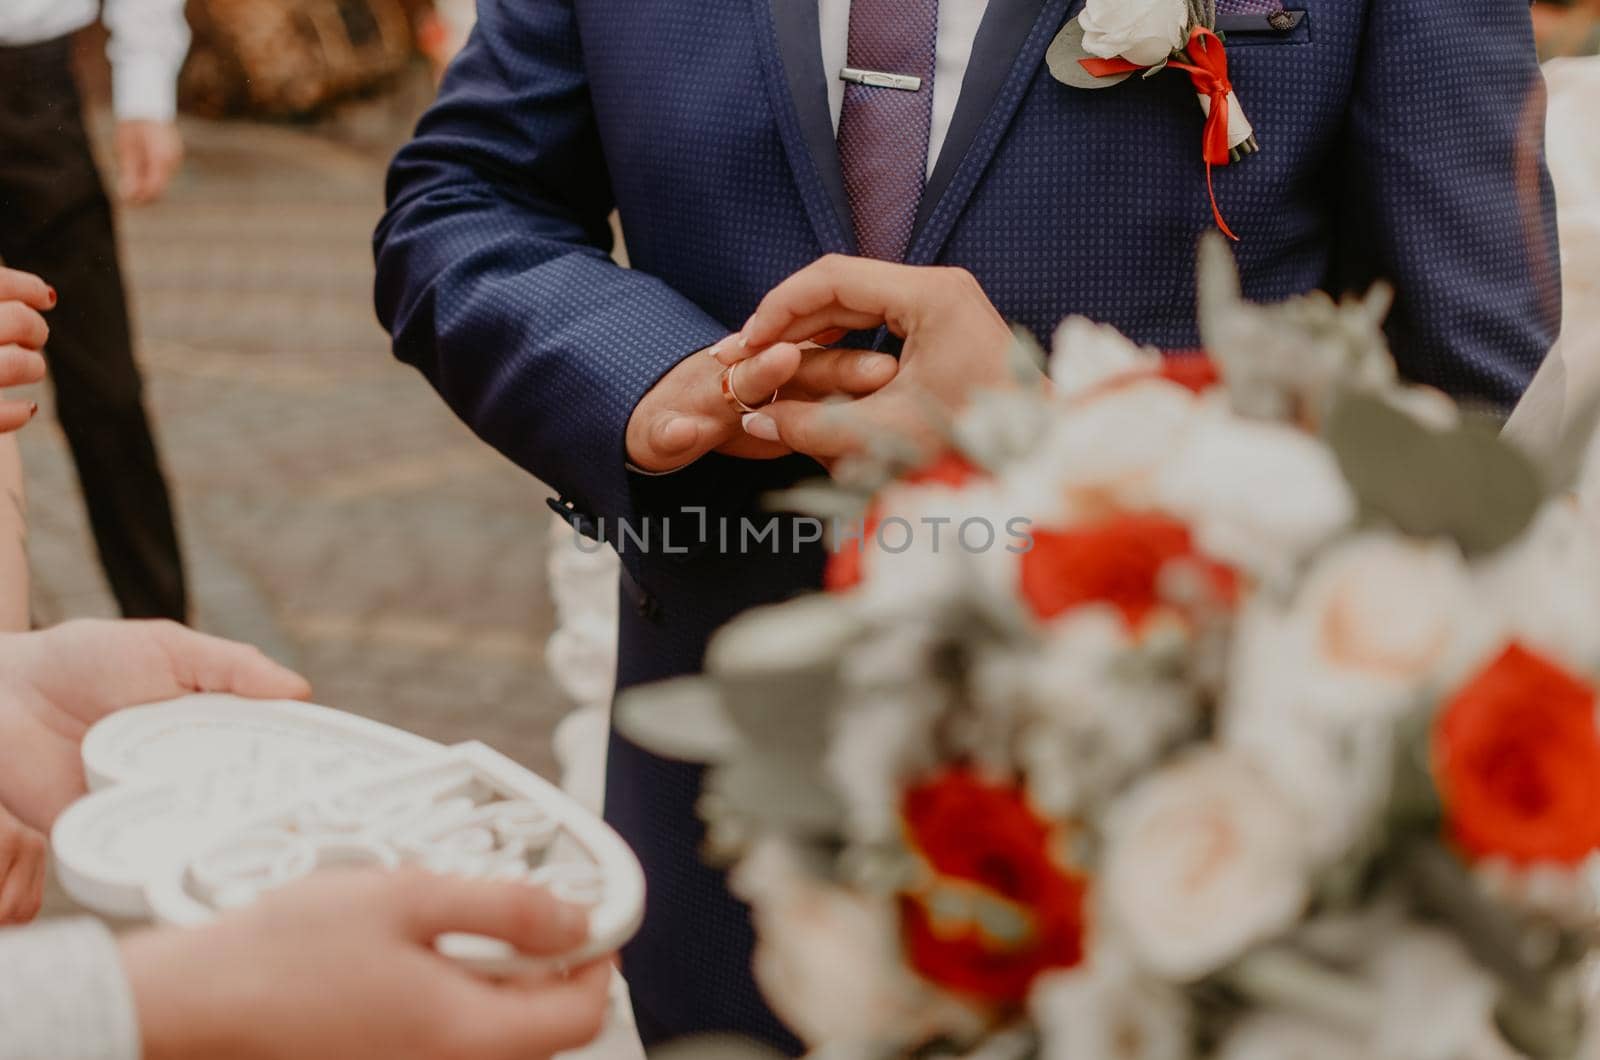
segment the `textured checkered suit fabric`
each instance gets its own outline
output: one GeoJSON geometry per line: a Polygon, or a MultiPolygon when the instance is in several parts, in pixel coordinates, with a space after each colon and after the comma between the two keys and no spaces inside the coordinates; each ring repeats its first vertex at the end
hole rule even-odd
{"type": "MultiPolygon", "coordinates": [[[[717,524],[759,510],[761,495],[819,470],[803,457],[754,464],[715,456],[678,475],[648,480],[625,471],[624,428],[637,401],[670,366],[738,326],[775,282],[842,243],[847,227],[803,130],[827,127],[824,84],[789,86],[788,75],[817,38],[779,47],[795,0],[481,0],[479,26],[389,177],[389,209],[377,234],[377,305],[401,358],[417,366],[467,424],[570,501],[575,522],[615,540],[617,518],[657,515],[680,553],[626,546],[619,682],[623,688],[699,669],[709,633],[742,609],[817,585],[819,550],[721,547],[717,524]],[[607,214],[619,207],[634,269],[610,264],[607,214]]],[[[1236,248],[1247,295],[1268,301],[1321,286],[1340,291],[1387,276],[1401,291],[1389,329],[1405,374],[1461,395],[1509,405],[1552,343],[1560,312],[1551,194],[1541,159],[1542,93],[1526,0],[1291,0],[1307,14],[1291,32],[1230,33],[1231,75],[1264,147],[1260,156],[1217,171],[1217,196],[1243,242],[1236,248]]],[[[1185,78],[1163,76],[1090,93],[1057,84],[1042,67],[1045,45],[1075,8],[1066,0],[990,0],[989,15],[1026,18],[1025,33],[1008,55],[975,50],[968,84],[1005,70],[969,130],[947,186],[925,209],[908,258],[969,268],[1004,314],[1046,338],[1063,315],[1085,312],[1163,349],[1193,348],[1195,242],[1210,226],[1197,99],[1185,78]]],[[[646,925],[625,958],[642,1026],[652,1040],[711,1028],[746,1031],[793,1048],[749,981],[751,929],[717,873],[699,863],[698,770],[657,759],[617,737],[611,748],[606,816],[636,845],[651,882],[646,925]]]]}

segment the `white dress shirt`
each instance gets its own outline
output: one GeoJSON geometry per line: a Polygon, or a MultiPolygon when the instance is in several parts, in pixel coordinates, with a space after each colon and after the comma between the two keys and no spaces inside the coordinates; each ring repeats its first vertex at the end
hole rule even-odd
{"type": "MultiPolygon", "coordinates": [[[[938,17],[937,54],[933,90],[933,112],[927,172],[931,173],[949,130],[967,70],[978,29],[988,5],[988,0],[940,0],[938,17]]],[[[819,0],[819,16],[823,62],[834,128],[837,133],[844,94],[844,82],[838,79],[839,70],[847,65],[850,0],[819,0]]]]}
{"type": "MultiPolygon", "coordinates": [[[[114,109],[120,119],[171,120],[176,112],[176,80],[189,46],[190,32],[184,17],[184,0],[105,0],[104,22],[111,33],[107,51],[112,64],[114,109]]],[[[26,45],[61,38],[93,23],[100,16],[98,0],[0,0],[0,45],[26,45]]]]}

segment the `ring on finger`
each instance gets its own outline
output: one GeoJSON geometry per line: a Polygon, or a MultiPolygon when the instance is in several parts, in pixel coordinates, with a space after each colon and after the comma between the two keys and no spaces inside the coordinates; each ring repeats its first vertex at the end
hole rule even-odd
{"type": "Polygon", "coordinates": [[[777,396],[776,391],[758,406],[751,406],[739,397],[735,386],[734,375],[736,370],[743,362],[737,362],[722,369],[720,380],[721,390],[724,398],[734,410],[741,414],[755,412],[776,400],[777,396]]]}

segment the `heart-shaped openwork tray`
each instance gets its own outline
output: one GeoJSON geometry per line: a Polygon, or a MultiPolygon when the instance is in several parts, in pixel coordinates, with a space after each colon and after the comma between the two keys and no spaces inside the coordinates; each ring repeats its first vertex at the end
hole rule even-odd
{"type": "MultiPolygon", "coordinates": [[[[63,885],[73,897],[98,913],[190,925],[255,901],[262,894],[325,867],[418,865],[438,871],[488,878],[523,879],[590,909],[590,941],[561,960],[575,964],[618,948],[636,930],[643,914],[644,880],[639,864],[625,843],[600,820],[543,779],[480,743],[447,747],[371,721],[322,707],[205,695],[124,711],[97,725],[84,740],[83,763],[93,792],[63,813],[51,835],[63,885]]],[[[438,943],[442,952],[486,971],[518,971],[529,963],[501,942],[469,936],[447,936],[438,943]]]]}

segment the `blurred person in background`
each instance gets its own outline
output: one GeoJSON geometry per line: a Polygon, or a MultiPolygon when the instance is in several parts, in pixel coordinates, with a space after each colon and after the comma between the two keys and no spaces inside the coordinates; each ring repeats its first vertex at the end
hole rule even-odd
{"type": "MultiPolygon", "coordinates": [[[[92,527],[109,582],[124,616],[187,619],[186,589],[171,504],[143,401],[119,263],[111,207],[94,161],[71,61],[71,35],[97,19],[97,0],[5,0],[0,5],[0,260],[48,278],[64,307],[53,318],[47,359],[56,389],[58,414],[77,466],[92,527]]],[[[190,40],[181,0],[106,0],[116,119],[116,185],[120,201],[134,206],[161,197],[181,164],[182,142],[175,121],[176,79],[190,40]]]]}
{"type": "Polygon", "coordinates": [[[1533,16],[1541,59],[1564,56],[1593,55],[1600,52],[1600,0],[1537,0],[1533,5],[1533,16]]]}

